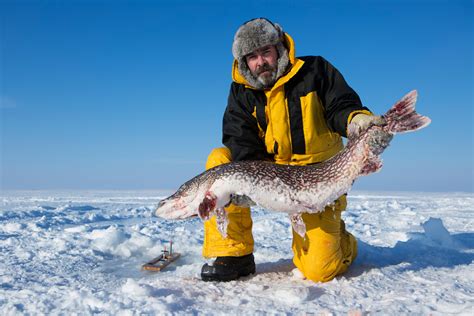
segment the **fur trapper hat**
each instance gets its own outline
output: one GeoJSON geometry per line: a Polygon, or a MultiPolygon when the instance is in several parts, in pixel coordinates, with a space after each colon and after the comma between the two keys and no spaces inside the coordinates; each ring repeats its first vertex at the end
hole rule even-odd
{"type": "Polygon", "coordinates": [[[272,22],[265,18],[256,18],[245,23],[238,29],[234,37],[232,52],[234,57],[238,63],[238,69],[240,73],[247,81],[250,85],[258,89],[264,89],[263,85],[256,77],[252,75],[246,63],[245,56],[259,48],[269,45],[275,45],[278,52],[278,65],[276,78],[280,78],[287,70],[289,63],[288,51],[284,44],[284,32],[280,25],[272,22]]]}

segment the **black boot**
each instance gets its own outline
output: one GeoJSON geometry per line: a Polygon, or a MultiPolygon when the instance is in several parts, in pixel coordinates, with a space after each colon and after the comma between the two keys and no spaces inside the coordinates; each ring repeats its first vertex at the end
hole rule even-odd
{"type": "Polygon", "coordinates": [[[233,257],[229,256],[223,257],[217,257],[213,265],[204,264],[201,271],[201,277],[203,281],[229,281],[237,279],[240,277],[255,273],[255,265],[254,258],[253,254],[243,256],[239,257],[233,257]]]}

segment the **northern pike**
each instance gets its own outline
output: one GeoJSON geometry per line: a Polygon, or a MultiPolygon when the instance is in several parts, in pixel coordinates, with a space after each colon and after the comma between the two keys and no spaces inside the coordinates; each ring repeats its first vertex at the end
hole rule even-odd
{"type": "Polygon", "coordinates": [[[392,139],[394,134],[415,131],[425,127],[432,121],[427,117],[420,115],[414,110],[418,92],[414,90],[407,94],[382,116],[382,123],[370,125],[367,129],[361,131],[358,125],[350,123],[348,127],[348,142],[344,149],[331,158],[321,163],[304,166],[283,165],[267,161],[239,161],[217,166],[202,173],[183,184],[173,195],[160,201],[155,214],[166,219],[183,219],[198,215],[203,220],[208,220],[215,214],[219,230],[224,237],[226,236],[227,218],[224,207],[232,203],[241,206],[257,205],[265,209],[288,213],[294,230],[303,237],[307,231],[301,216],[304,213],[316,213],[324,211],[325,207],[331,204],[342,195],[348,192],[358,177],[379,171],[382,167],[380,156],[392,139]]]}

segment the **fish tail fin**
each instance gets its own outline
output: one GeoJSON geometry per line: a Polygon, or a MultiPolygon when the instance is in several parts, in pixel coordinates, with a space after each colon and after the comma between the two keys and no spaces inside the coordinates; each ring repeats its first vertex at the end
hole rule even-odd
{"type": "Polygon", "coordinates": [[[417,91],[413,90],[407,94],[400,100],[383,116],[387,124],[388,128],[387,127],[388,132],[395,134],[396,133],[401,133],[415,131],[421,129],[425,127],[431,123],[431,119],[425,116],[418,114],[415,110],[415,106],[417,99],[417,91]]]}

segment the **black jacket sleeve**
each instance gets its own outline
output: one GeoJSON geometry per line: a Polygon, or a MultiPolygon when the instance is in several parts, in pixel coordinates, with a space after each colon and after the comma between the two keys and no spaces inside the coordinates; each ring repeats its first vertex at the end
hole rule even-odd
{"type": "Polygon", "coordinates": [[[347,123],[350,113],[359,110],[365,110],[369,111],[368,108],[362,106],[362,102],[357,94],[347,83],[340,72],[324,58],[318,56],[318,64],[319,72],[322,76],[321,81],[321,87],[320,96],[325,110],[326,120],[330,128],[342,136],[347,137],[346,133],[347,123]]]}
{"type": "Polygon", "coordinates": [[[263,140],[259,138],[259,131],[256,119],[252,115],[249,105],[244,105],[242,101],[244,90],[242,86],[236,83],[232,83],[228,99],[228,104],[223,117],[223,144],[230,149],[233,161],[248,160],[263,160],[270,157],[266,150],[263,140]]]}

